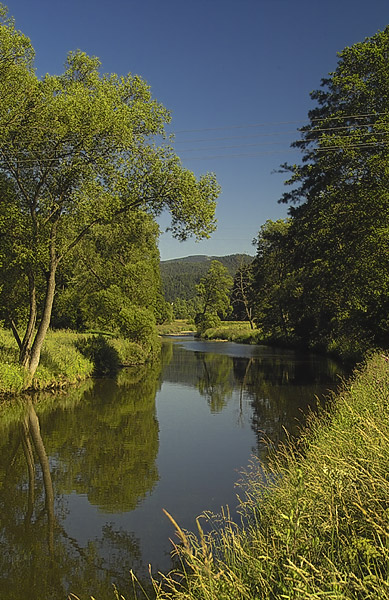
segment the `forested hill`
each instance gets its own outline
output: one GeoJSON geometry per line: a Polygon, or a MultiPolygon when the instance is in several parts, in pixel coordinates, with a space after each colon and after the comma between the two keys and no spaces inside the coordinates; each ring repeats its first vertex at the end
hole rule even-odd
{"type": "Polygon", "coordinates": [[[212,260],[218,260],[228,269],[229,273],[234,276],[240,265],[250,263],[254,258],[245,254],[233,254],[226,256],[217,256],[195,255],[183,258],[161,261],[160,265],[162,282],[165,298],[168,302],[173,302],[178,298],[189,300],[196,295],[195,285],[199,283],[200,279],[206,274],[211,264],[212,260]]]}

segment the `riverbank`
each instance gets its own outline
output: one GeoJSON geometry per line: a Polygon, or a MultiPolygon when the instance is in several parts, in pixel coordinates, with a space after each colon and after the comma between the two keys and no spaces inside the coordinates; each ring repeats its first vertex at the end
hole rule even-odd
{"type": "Polygon", "coordinates": [[[386,356],[375,354],[354,375],[339,394],[319,416],[311,418],[307,430],[296,446],[291,444],[276,452],[268,468],[253,462],[244,477],[239,489],[243,526],[231,522],[227,514],[221,517],[206,515],[198,521],[199,529],[197,535],[183,531],[177,526],[178,543],[176,547],[178,570],[155,583],[157,600],[247,600],[280,598],[306,600],[325,598],[333,600],[364,599],[389,599],[389,362],[386,356]]]}
{"type": "Polygon", "coordinates": [[[82,334],[69,331],[50,331],[45,340],[41,356],[41,361],[30,385],[26,386],[26,372],[18,362],[18,348],[15,340],[11,332],[0,328],[0,394],[5,395],[14,394],[29,390],[37,390],[61,388],[83,380],[93,375],[104,375],[116,373],[121,366],[129,366],[143,364],[154,354],[159,346],[155,339],[155,346],[147,351],[138,344],[110,335],[101,335],[93,333],[82,334]]]}
{"type": "Polygon", "coordinates": [[[371,346],[362,339],[345,339],[331,340],[326,343],[313,341],[307,344],[296,338],[292,337],[265,335],[261,329],[251,329],[248,322],[237,322],[223,321],[221,326],[208,329],[201,334],[201,338],[214,341],[219,340],[226,340],[238,343],[249,344],[257,344],[283,348],[289,348],[298,349],[307,352],[311,352],[332,357],[350,365],[354,365],[358,362],[362,361],[368,350],[371,346]]]}

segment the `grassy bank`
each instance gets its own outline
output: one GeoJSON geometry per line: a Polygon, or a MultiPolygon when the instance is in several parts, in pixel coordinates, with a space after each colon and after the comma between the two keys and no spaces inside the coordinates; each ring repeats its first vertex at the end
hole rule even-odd
{"type": "Polygon", "coordinates": [[[183,319],[178,319],[170,323],[165,323],[157,326],[158,333],[161,335],[178,335],[183,333],[192,332],[194,333],[196,329],[195,325],[183,319]]]}
{"type": "Polygon", "coordinates": [[[201,336],[202,339],[215,340],[226,340],[239,343],[252,344],[260,344],[279,347],[300,349],[307,352],[313,352],[339,359],[347,363],[352,364],[362,361],[371,346],[369,340],[354,337],[317,341],[312,341],[307,344],[292,336],[288,337],[281,335],[276,336],[268,333],[266,334],[260,329],[251,329],[248,322],[224,321],[221,326],[207,329],[201,336]]]}
{"type": "Polygon", "coordinates": [[[252,463],[240,487],[242,522],[239,527],[225,515],[217,518],[207,514],[200,520],[197,535],[182,531],[177,525],[178,542],[176,547],[178,570],[163,578],[162,584],[156,584],[158,600],[183,599],[187,600],[322,599],[338,600],[355,599],[389,599],[389,363],[386,357],[378,354],[371,357],[363,368],[359,369],[326,411],[311,419],[307,431],[296,445],[289,445],[274,455],[271,465],[265,470],[258,464],[252,463]],[[211,534],[202,533],[211,527],[211,534]]]}
{"type": "MultiPolygon", "coordinates": [[[[145,363],[158,349],[159,345],[155,341],[155,347],[146,349],[135,343],[119,338],[94,334],[80,334],[68,331],[50,331],[45,340],[41,356],[41,361],[29,389],[36,390],[61,387],[83,380],[92,375],[104,375],[114,373],[122,366],[126,366],[145,363]]],[[[15,340],[11,332],[0,328],[0,394],[15,394],[26,389],[26,372],[18,363],[18,348],[15,340]]]]}
{"type": "Polygon", "coordinates": [[[223,340],[249,344],[258,344],[262,343],[262,335],[259,329],[251,330],[250,325],[247,321],[223,321],[219,327],[211,328],[208,329],[201,335],[202,339],[213,340],[223,340]]]}

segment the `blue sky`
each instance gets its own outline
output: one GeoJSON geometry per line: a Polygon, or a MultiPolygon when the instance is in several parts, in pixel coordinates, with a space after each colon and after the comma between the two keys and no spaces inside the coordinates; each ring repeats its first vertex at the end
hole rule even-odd
{"type": "MultiPolygon", "coordinates": [[[[299,162],[299,153],[290,149],[290,143],[298,136],[297,128],[306,122],[308,110],[313,107],[309,92],[319,87],[321,78],[337,66],[337,52],[385,28],[389,21],[389,0],[181,0],[41,0],[12,0],[5,2],[19,29],[29,36],[35,49],[37,75],[61,73],[67,52],[78,48],[101,59],[103,72],[140,74],[151,87],[153,95],[173,113],[169,131],[175,133],[175,147],[184,165],[199,175],[208,171],[215,172],[222,189],[217,208],[218,228],[210,240],[180,243],[164,232],[160,239],[161,259],[167,259],[194,254],[221,255],[243,252],[254,254],[255,250],[251,243],[259,228],[267,220],[287,217],[287,206],[277,203],[284,190],[284,176],[274,172],[283,162],[299,162]]],[[[163,229],[168,221],[163,217],[160,222],[163,229]]]]}

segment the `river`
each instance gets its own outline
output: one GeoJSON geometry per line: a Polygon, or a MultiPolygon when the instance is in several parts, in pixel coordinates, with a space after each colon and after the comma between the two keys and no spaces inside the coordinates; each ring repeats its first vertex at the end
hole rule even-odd
{"type": "Polygon", "coordinates": [[[70,591],[83,600],[92,595],[98,600],[113,600],[113,582],[128,600],[131,596],[130,573],[131,568],[148,589],[148,564],[154,573],[170,569],[173,529],[162,509],[166,509],[184,529],[194,529],[196,516],[205,511],[219,512],[222,505],[236,513],[236,485],[253,455],[266,462],[268,442],[276,444],[285,438],[286,431],[296,435],[307,411],[339,384],[342,368],[330,359],[287,350],[220,342],[204,342],[188,336],[165,339],[160,360],[149,366],[122,370],[116,379],[94,379],[61,392],[38,394],[30,400],[20,400],[0,406],[0,599],[5,600],[65,600],[70,591]]]}

